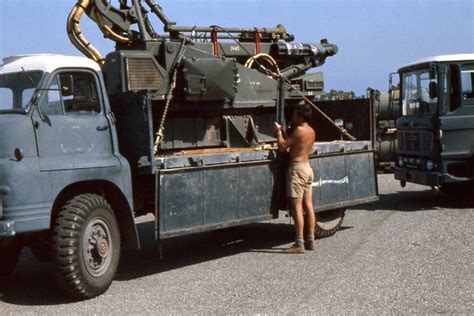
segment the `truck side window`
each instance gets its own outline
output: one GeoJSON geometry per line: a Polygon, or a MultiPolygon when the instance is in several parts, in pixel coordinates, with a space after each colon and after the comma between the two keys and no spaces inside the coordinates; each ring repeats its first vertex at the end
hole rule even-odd
{"type": "Polygon", "coordinates": [[[461,103],[460,70],[458,65],[449,65],[449,69],[448,74],[449,72],[448,82],[449,104],[449,112],[453,112],[454,111],[459,107],[461,103]]]}
{"type": "Polygon", "coordinates": [[[461,78],[462,92],[463,104],[467,104],[474,105],[474,64],[469,64],[467,65],[463,65],[461,69],[461,78]]]}
{"type": "Polygon", "coordinates": [[[60,115],[64,114],[63,109],[59,87],[58,80],[56,76],[50,84],[47,91],[46,90],[46,95],[42,102],[40,106],[41,112],[45,115],[60,115]]]}
{"type": "Polygon", "coordinates": [[[26,106],[30,101],[36,89],[34,88],[27,88],[22,91],[22,100],[21,98],[22,107],[25,108],[26,106]]]}
{"type": "Polygon", "coordinates": [[[8,110],[13,108],[13,91],[10,89],[5,87],[0,87],[0,110],[8,110]]]}
{"type": "Polygon", "coordinates": [[[86,72],[69,72],[60,74],[60,79],[72,75],[74,88],[73,95],[63,97],[64,107],[66,114],[73,115],[96,115],[100,113],[100,104],[97,95],[97,87],[95,78],[93,74],[86,72]]]}

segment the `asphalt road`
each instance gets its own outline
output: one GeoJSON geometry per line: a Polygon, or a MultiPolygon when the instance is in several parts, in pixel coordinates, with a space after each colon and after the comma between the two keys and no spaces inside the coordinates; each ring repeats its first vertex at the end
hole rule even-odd
{"type": "Polygon", "coordinates": [[[379,176],[381,198],[380,202],[355,208],[347,211],[343,229],[336,236],[318,241],[318,251],[301,255],[285,255],[279,253],[279,249],[291,245],[292,231],[287,219],[171,240],[164,243],[165,256],[162,261],[156,260],[152,241],[152,225],[144,223],[139,228],[145,240],[145,251],[140,255],[129,255],[123,260],[118,276],[109,291],[100,297],[86,302],[73,303],[64,300],[51,281],[52,275],[49,265],[38,263],[25,249],[19,266],[12,278],[1,285],[0,314],[141,314],[187,314],[191,313],[218,314],[230,313],[249,314],[372,314],[427,313],[474,314],[474,246],[472,240],[474,221],[474,197],[456,198],[437,195],[423,187],[411,185],[402,190],[389,174],[379,176]]]}

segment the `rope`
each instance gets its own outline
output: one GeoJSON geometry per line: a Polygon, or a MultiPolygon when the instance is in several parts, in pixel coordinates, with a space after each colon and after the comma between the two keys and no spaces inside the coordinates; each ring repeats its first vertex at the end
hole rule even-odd
{"type": "Polygon", "coordinates": [[[288,78],[284,78],[287,85],[287,88],[298,93],[301,97],[315,109],[326,119],[334,126],[339,130],[342,135],[346,137],[350,140],[352,141],[356,141],[357,139],[353,136],[345,129],[339,126],[325,113],[300,91],[295,88],[291,85],[291,80],[290,82],[288,78]]]}

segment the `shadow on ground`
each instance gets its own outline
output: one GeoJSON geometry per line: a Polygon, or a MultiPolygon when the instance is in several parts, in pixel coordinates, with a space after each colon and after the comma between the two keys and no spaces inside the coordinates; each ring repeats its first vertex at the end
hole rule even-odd
{"type": "MultiPolygon", "coordinates": [[[[161,243],[164,255],[160,261],[158,244],[153,240],[153,222],[142,223],[138,225],[142,244],[142,252],[125,253],[122,257],[121,264],[115,282],[126,281],[225,257],[245,252],[278,253],[286,245],[293,241],[293,228],[289,224],[281,223],[261,223],[165,240],[161,243]]],[[[12,304],[32,306],[37,305],[53,305],[69,303],[61,294],[54,282],[52,269],[48,263],[40,263],[25,249],[16,273],[9,279],[0,280],[0,300],[12,304]]],[[[350,209],[412,212],[419,211],[428,211],[439,208],[453,209],[474,208],[474,197],[470,196],[466,197],[437,195],[428,190],[424,191],[403,191],[396,193],[384,194],[380,196],[380,201],[370,204],[352,208],[350,209]]],[[[342,230],[352,228],[345,226],[342,230]]]]}
{"type": "MultiPolygon", "coordinates": [[[[153,240],[154,226],[153,222],[138,224],[142,247],[141,252],[131,252],[122,254],[121,263],[115,282],[126,281],[225,257],[245,252],[280,253],[283,248],[293,240],[293,227],[287,224],[275,223],[262,223],[181,237],[164,240],[162,244],[163,256],[160,260],[158,243],[153,240]]],[[[16,272],[12,277],[6,280],[0,280],[0,301],[18,305],[52,305],[65,304],[71,302],[63,297],[54,282],[52,269],[48,263],[39,263],[26,248],[16,272]]],[[[341,229],[349,229],[352,227],[344,227],[341,229]]]]}
{"type": "Polygon", "coordinates": [[[352,207],[350,208],[353,209],[375,211],[397,211],[408,212],[427,211],[440,208],[447,209],[459,209],[474,208],[474,194],[468,195],[448,195],[441,193],[435,193],[431,190],[426,190],[424,191],[403,191],[385,194],[381,194],[379,201],[373,203],[352,207]]]}

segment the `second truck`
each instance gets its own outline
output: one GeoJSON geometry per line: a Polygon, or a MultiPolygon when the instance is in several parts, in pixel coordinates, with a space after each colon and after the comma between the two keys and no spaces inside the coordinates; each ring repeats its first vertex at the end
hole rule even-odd
{"type": "Polygon", "coordinates": [[[458,54],[427,58],[403,67],[399,71],[401,90],[400,104],[402,116],[397,120],[398,146],[398,158],[395,176],[403,186],[408,182],[434,187],[450,194],[461,194],[471,192],[474,186],[474,54],[458,54]]]}

